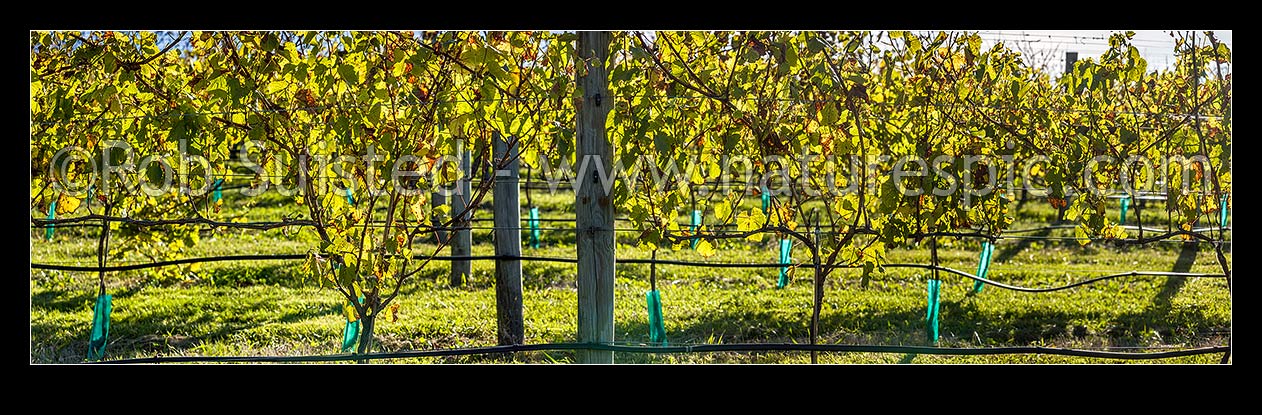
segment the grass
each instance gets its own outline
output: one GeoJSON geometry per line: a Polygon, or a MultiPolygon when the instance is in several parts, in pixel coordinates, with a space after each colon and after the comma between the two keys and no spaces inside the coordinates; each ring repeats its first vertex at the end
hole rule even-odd
{"type": "MultiPolygon", "coordinates": [[[[173,278],[157,278],[148,270],[110,273],[106,284],[114,298],[108,359],[162,355],[301,355],[338,353],[345,321],[339,312],[341,299],[331,290],[312,287],[303,280],[301,261],[210,262],[178,269],[173,278]]],[[[1123,278],[1052,293],[1022,293],[990,287],[971,296],[971,279],[943,276],[940,347],[981,347],[1023,345],[1094,348],[1194,347],[1226,344],[1231,326],[1231,296],[1223,279],[1162,277],[1123,278]]],[[[777,270],[659,266],[657,272],[670,344],[769,342],[808,342],[812,292],[809,273],[795,269],[790,287],[775,289],[777,270]]],[[[384,315],[377,327],[380,350],[411,350],[494,345],[495,341],[495,303],[492,261],[474,261],[472,277],[465,287],[447,287],[448,263],[433,262],[401,296],[397,322],[384,315]]],[[[924,326],[927,269],[889,268],[875,273],[865,287],[857,270],[839,270],[829,277],[821,318],[822,343],[926,345],[924,326]]],[[[1220,273],[1213,252],[1178,242],[1158,243],[1143,247],[1115,248],[1097,244],[1081,247],[1071,240],[1005,240],[997,246],[989,276],[999,282],[1034,287],[1055,286],[1103,274],[1137,269],[1220,273]]],[[[83,362],[96,288],[96,274],[31,270],[31,359],[40,363],[83,362]]],[[[575,265],[526,261],[523,265],[526,342],[575,342],[576,318],[575,265]]],[[[201,242],[183,253],[184,257],[252,253],[301,253],[315,245],[310,231],[204,231],[201,242]]],[[[644,293],[649,288],[647,265],[621,264],[615,282],[615,336],[618,342],[648,342],[644,293]]],[[[866,353],[821,353],[821,363],[1113,363],[1117,360],[1035,355],[943,356],[866,353]]],[[[94,264],[96,245],[92,228],[61,228],[51,244],[32,231],[32,262],[94,264]]],[[[618,363],[806,363],[809,353],[615,354],[618,363]]],[[[766,243],[723,242],[718,257],[704,259],[692,250],[659,251],[658,258],[734,262],[773,262],[776,254],[769,237],[766,243]]],[[[251,207],[230,196],[222,216],[268,221],[300,210],[279,197],[261,198],[251,207]]],[[[401,359],[392,362],[514,362],[543,363],[572,361],[572,352],[531,352],[512,355],[401,359]]],[[[971,272],[976,268],[978,243],[944,240],[939,255],[943,265],[971,272]]],[[[525,255],[574,257],[573,232],[544,231],[544,248],[523,250],[525,255]]],[[[544,217],[571,217],[572,194],[532,194],[544,217]]],[[[1015,228],[1040,226],[1056,215],[1045,203],[1030,202],[1019,211],[1015,228]]],[[[929,252],[921,246],[890,249],[890,263],[929,263],[929,252]]],[[[635,233],[619,233],[618,258],[649,258],[650,251],[636,246],[635,233]]],[[[493,254],[488,230],[474,231],[474,255],[493,254]]],[[[1148,363],[1215,363],[1221,356],[1195,356],[1148,363]]],[[[1043,236],[1072,236],[1072,230],[1056,230],[1043,236]]],[[[111,262],[145,261],[136,256],[111,262]]],[[[805,259],[801,250],[794,250],[795,259],[805,259]]]]}

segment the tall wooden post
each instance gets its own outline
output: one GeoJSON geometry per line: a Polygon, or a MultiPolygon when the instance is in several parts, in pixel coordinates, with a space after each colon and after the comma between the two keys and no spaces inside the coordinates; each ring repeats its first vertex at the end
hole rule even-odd
{"type": "MultiPolygon", "coordinates": [[[[574,180],[579,180],[576,193],[576,227],[578,310],[578,341],[585,343],[608,343],[614,341],[614,271],[615,263],[612,195],[606,192],[597,173],[597,167],[611,173],[612,153],[605,127],[607,113],[614,104],[614,99],[608,96],[606,65],[611,34],[609,32],[589,31],[579,33],[577,45],[578,60],[576,64],[578,88],[584,93],[577,105],[576,123],[577,127],[576,163],[588,162],[588,170],[574,180]]],[[[613,351],[591,351],[578,351],[576,355],[578,363],[613,363],[613,351]]]]}
{"type": "MultiPolygon", "coordinates": [[[[457,183],[457,191],[450,197],[452,215],[457,215],[465,210],[471,197],[471,180],[472,176],[471,163],[471,152],[464,141],[458,141],[456,153],[460,156],[460,166],[463,176],[457,183]]],[[[470,211],[454,222],[456,227],[463,228],[451,232],[451,256],[471,256],[471,232],[468,228],[471,224],[472,212],[470,211]]],[[[450,285],[454,287],[460,286],[467,280],[471,273],[471,263],[467,260],[452,260],[451,264],[450,285]]]]}
{"type": "MultiPolygon", "coordinates": [[[[495,165],[504,167],[494,172],[494,197],[495,251],[497,256],[507,256],[518,257],[521,253],[521,231],[519,189],[519,177],[517,156],[520,152],[520,146],[513,146],[510,152],[508,141],[497,132],[494,136],[493,146],[495,165]],[[503,163],[504,159],[511,159],[511,162],[503,163]]],[[[524,329],[522,287],[522,268],[520,259],[496,260],[496,295],[498,335],[498,345],[524,344],[524,329]]]]}

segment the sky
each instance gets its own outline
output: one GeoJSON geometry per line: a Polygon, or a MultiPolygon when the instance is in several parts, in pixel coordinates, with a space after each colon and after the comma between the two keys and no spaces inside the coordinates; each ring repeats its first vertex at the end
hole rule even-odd
{"type": "MultiPolygon", "coordinates": [[[[1111,33],[1122,31],[1095,30],[982,30],[978,32],[984,41],[983,48],[988,47],[996,41],[1002,40],[1010,47],[1016,49],[1021,48],[1026,56],[1040,60],[1047,59],[1049,73],[1063,73],[1065,52],[1078,52],[1079,59],[1090,57],[1097,57],[1108,49],[1108,38],[1111,33]]],[[[1137,30],[1132,42],[1147,62],[1149,71],[1172,67],[1176,59],[1173,53],[1175,41],[1168,31],[1150,30],[1137,30]]],[[[1230,48],[1233,47],[1232,30],[1213,30],[1216,37],[1230,48]]],[[[1202,34],[1198,39],[1205,39],[1202,34]]]]}

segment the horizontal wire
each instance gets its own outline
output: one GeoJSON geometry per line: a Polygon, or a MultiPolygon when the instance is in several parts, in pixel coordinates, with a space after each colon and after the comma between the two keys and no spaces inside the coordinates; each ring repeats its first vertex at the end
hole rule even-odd
{"type": "MultiPolygon", "coordinates": [[[[500,230],[511,231],[528,231],[534,229],[527,227],[512,227],[506,228],[484,227],[445,227],[427,229],[423,234],[428,235],[434,232],[456,232],[465,230],[490,231],[500,230]]],[[[998,242],[1013,241],[1018,242],[1026,240],[1067,241],[1079,241],[1078,237],[1026,236],[997,236],[989,238],[994,239],[998,242]]],[[[1144,242],[1146,243],[1163,243],[1223,245],[1233,245],[1233,241],[1213,239],[1209,240],[1194,238],[1187,240],[1176,240],[1171,238],[1144,242]]],[[[1121,243],[1136,241],[1133,239],[1115,239],[1090,237],[1090,242],[1121,243]]],[[[577,232],[576,228],[546,227],[535,228],[541,231],[554,231],[577,232]]],[[[626,228],[615,228],[612,232],[631,233],[641,233],[645,230],[626,228]]],[[[739,234],[743,232],[707,232],[702,234],[702,239],[706,235],[721,236],[735,234],[739,234]]],[[[819,235],[845,235],[846,232],[820,231],[819,235]]],[[[70,227],[89,227],[100,228],[100,224],[75,224],[70,227]]],[[[385,225],[368,225],[369,229],[386,229],[385,225]]],[[[42,226],[32,226],[32,229],[47,229],[42,226]]],[[[768,230],[764,233],[774,233],[778,231],[768,230]]],[[[235,228],[230,226],[217,226],[227,228],[235,228]]],[[[978,238],[988,238],[984,236],[974,236],[978,238]]],[[[362,228],[362,225],[356,225],[355,228],[362,228]]],[[[690,236],[679,236],[686,239],[690,236]]],[[[54,229],[61,227],[54,225],[54,229]]],[[[211,229],[202,229],[206,232],[211,229]]],[[[237,227],[251,229],[255,228],[237,227]]]]}
{"type": "MultiPolygon", "coordinates": [[[[1059,291],[1106,280],[1125,277],[1150,276],[1214,278],[1226,278],[1225,274],[1151,271],[1132,271],[1110,274],[1075,282],[1061,286],[1034,288],[1006,284],[983,278],[967,272],[948,267],[922,264],[900,263],[883,264],[881,268],[916,268],[942,271],[970,279],[985,284],[1009,290],[1036,293],[1059,291]]],[[[271,254],[269,255],[231,255],[182,259],[139,264],[116,266],[72,266],[32,263],[30,268],[46,270],[92,272],[111,272],[124,271],[208,262],[262,260],[296,260],[310,258],[305,254],[271,254]]],[[[645,259],[625,258],[614,262],[625,264],[646,264],[722,268],[801,268],[812,269],[817,266],[812,263],[744,263],[702,262],[660,259],[645,259]]],[[[423,256],[416,255],[412,259],[440,261],[472,261],[479,260],[549,262],[577,264],[579,260],[572,258],[511,255],[423,256]]],[[[862,265],[833,264],[835,265],[818,265],[822,269],[860,269],[862,265]]]]}

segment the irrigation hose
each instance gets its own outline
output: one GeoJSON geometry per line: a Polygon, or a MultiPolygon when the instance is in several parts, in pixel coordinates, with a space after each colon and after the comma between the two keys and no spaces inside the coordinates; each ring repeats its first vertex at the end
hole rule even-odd
{"type": "Polygon", "coordinates": [[[1230,346],[1217,346],[1158,352],[1137,353],[1031,346],[990,347],[984,348],[944,348],[921,346],[870,345],[835,344],[755,343],[686,345],[666,346],[637,346],[585,343],[551,343],[545,344],[510,345],[433,350],[418,350],[361,354],[316,355],[300,356],[166,356],[114,360],[96,363],[116,364],[204,362],[324,362],[457,356],[540,351],[562,351],[595,350],[628,353],[654,353],[663,354],[784,351],[853,353],[857,352],[941,355],[998,355],[1029,354],[1052,355],[1128,360],[1150,360],[1210,354],[1225,353],[1230,350],[1230,346]]]}

